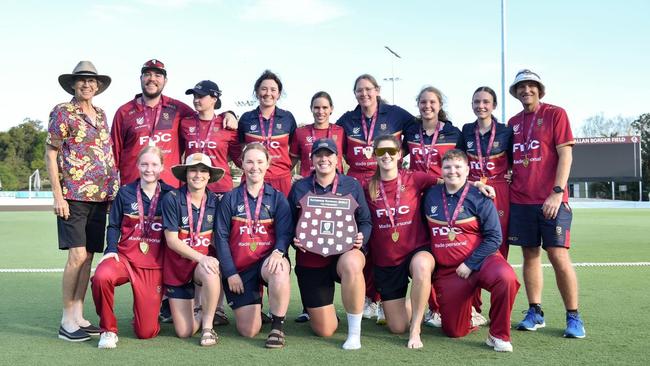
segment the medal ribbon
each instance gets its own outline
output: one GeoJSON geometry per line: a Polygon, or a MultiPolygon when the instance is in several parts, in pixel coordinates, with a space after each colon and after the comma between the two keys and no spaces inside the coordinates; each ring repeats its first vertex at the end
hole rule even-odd
{"type": "Polygon", "coordinates": [[[374,133],[375,125],[377,120],[378,112],[378,107],[377,109],[374,113],[371,119],[370,131],[368,131],[368,127],[366,123],[366,118],[363,112],[361,114],[361,122],[364,134],[366,138],[367,145],[370,146],[372,145],[372,138],[374,133]]]}
{"type": "Polygon", "coordinates": [[[424,148],[426,147],[424,142],[425,136],[425,131],[420,124],[420,145],[423,157],[426,155],[426,159],[424,159],[425,163],[425,171],[428,171],[432,154],[431,153],[434,148],[438,138],[440,130],[441,130],[440,121],[439,121],[435,128],[434,134],[432,137],[432,141],[430,145],[428,150],[424,148]]]}
{"type": "MultiPolygon", "coordinates": [[[[332,184],[332,191],[331,189],[332,194],[336,194],[337,189],[339,180],[338,172],[335,176],[335,177],[332,184]]],[[[316,182],[315,171],[312,175],[313,194],[317,194],[316,189],[316,182]]]]}
{"type": "MultiPolygon", "coordinates": [[[[542,105],[541,102],[537,109],[534,113],[531,122],[527,131],[527,135],[524,136],[525,141],[524,142],[524,148],[526,158],[528,156],[528,152],[530,149],[530,144],[532,141],[533,129],[535,122],[536,117],[538,112],[541,108],[542,105]]],[[[525,128],[525,114],[522,114],[522,128],[525,128]]]]}
{"type": "Polygon", "coordinates": [[[186,196],[188,215],[189,228],[190,242],[193,247],[201,232],[201,228],[206,206],[207,196],[207,192],[204,192],[201,202],[198,219],[196,231],[193,230],[194,225],[193,218],[193,213],[191,200],[191,196],[189,188],[186,193],[186,196]]]}
{"type": "Polygon", "coordinates": [[[443,210],[447,223],[447,226],[451,229],[453,229],[457,218],[463,206],[463,203],[468,193],[470,184],[466,181],[465,186],[462,192],[454,211],[450,220],[449,216],[446,195],[446,188],[442,188],[443,210]]]}
{"type": "Polygon", "coordinates": [[[249,231],[249,235],[252,239],[254,233],[253,229],[259,227],[260,216],[263,197],[264,186],[263,184],[257,196],[257,199],[255,211],[255,216],[251,218],[250,205],[248,199],[247,188],[247,184],[245,183],[243,191],[245,211],[246,215],[246,224],[249,231]]]}
{"type": "MultiPolygon", "coordinates": [[[[314,125],[312,125],[310,129],[310,131],[312,139],[312,144],[316,142],[315,129],[314,125]]],[[[327,138],[330,139],[331,139],[332,128],[330,123],[329,125],[328,123],[327,134],[327,138]]]]}
{"type": "Polygon", "coordinates": [[[152,123],[148,120],[147,106],[145,103],[144,98],[145,97],[141,96],[141,100],[143,107],[144,116],[145,122],[149,127],[150,125],[150,132],[149,137],[151,138],[154,134],[155,128],[159,120],[161,115],[162,105],[162,98],[156,106],[151,109],[155,109],[155,117],[152,123]]]}
{"type": "Polygon", "coordinates": [[[200,152],[203,154],[210,139],[216,119],[216,115],[215,113],[210,121],[205,139],[201,140],[201,125],[200,120],[198,116],[195,116],[196,128],[197,132],[196,133],[196,137],[195,141],[197,144],[197,146],[201,146],[199,142],[203,141],[207,142],[200,148],[200,152]]]}
{"type": "Polygon", "coordinates": [[[144,207],[141,189],[139,183],[136,191],[137,202],[139,218],[139,222],[141,230],[141,241],[145,241],[145,238],[149,238],[150,225],[154,218],[161,190],[161,186],[158,181],[154,195],[151,199],[149,207],[146,218],[145,219],[144,212],[144,207]]]}
{"type": "Polygon", "coordinates": [[[402,181],[401,176],[398,171],[397,184],[395,196],[395,205],[396,209],[393,215],[392,209],[388,201],[388,199],[383,182],[380,178],[379,182],[379,186],[383,202],[384,202],[391,225],[392,228],[396,228],[396,222],[401,196],[401,191],[402,181]]]}
{"type": "Polygon", "coordinates": [[[258,116],[260,129],[260,133],[263,139],[263,143],[266,148],[268,149],[270,148],[270,144],[273,134],[273,124],[274,122],[275,108],[269,118],[269,128],[268,133],[265,132],[264,123],[264,118],[262,115],[261,111],[258,112],[258,116]]]}
{"type": "Polygon", "coordinates": [[[474,128],[475,136],[475,146],[480,164],[481,176],[487,177],[486,169],[486,165],[489,159],[490,155],[494,142],[496,134],[496,121],[492,120],[491,130],[488,145],[486,151],[486,155],[487,156],[483,157],[482,152],[481,141],[478,120],[475,124],[475,130],[474,128]]]}

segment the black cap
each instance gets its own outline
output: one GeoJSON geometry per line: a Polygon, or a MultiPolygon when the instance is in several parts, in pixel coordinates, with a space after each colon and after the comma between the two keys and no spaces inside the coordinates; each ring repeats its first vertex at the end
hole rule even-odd
{"type": "Polygon", "coordinates": [[[222,93],[218,86],[215,82],[208,80],[203,80],[196,84],[193,88],[186,90],[185,94],[187,95],[196,94],[200,96],[204,96],[209,95],[218,98],[218,100],[215,106],[215,109],[219,109],[221,107],[221,103],[220,96],[222,93]]]}
{"type": "Polygon", "coordinates": [[[144,63],[144,64],[141,69],[141,74],[149,70],[155,70],[161,73],[162,73],[166,78],[167,74],[164,63],[162,61],[155,59],[151,59],[144,63]]]}
{"type": "Polygon", "coordinates": [[[312,146],[311,153],[313,155],[322,149],[325,149],[333,153],[338,155],[338,151],[336,143],[331,139],[329,138],[322,138],[314,142],[312,146]]]}

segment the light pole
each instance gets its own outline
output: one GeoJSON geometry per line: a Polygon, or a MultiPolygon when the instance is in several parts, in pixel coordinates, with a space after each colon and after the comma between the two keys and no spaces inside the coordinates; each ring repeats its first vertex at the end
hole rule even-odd
{"type": "Polygon", "coordinates": [[[502,92],[501,101],[502,119],[502,123],[506,123],[506,102],[505,69],[505,61],[506,53],[505,55],[506,44],[506,40],[505,36],[506,30],[506,24],[505,20],[506,12],[506,0],[501,0],[501,82],[502,92]]]}
{"type": "MultiPolygon", "coordinates": [[[[397,81],[401,80],[400,78],[396,78],[394,74],[394,62],[395,58],[391,57],[391,77],[389,78],[385,78],[382,80],[387,81],[391,81],[392,85],[392,104],[395,104],[395,81],[397,81]]],[[[387,50],[394,56],[401,59],[401,56],[397,54],[397,53],[387,46],[385,46],[386,51],[387,50]]]]}

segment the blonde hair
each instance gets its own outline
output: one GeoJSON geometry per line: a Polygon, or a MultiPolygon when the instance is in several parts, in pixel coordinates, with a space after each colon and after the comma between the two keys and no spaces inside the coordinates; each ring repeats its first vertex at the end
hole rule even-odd
{"type": "MultiPolygon", "coordinates": [[[[369,182],[368,187],[368,192],[371,199],[374,203],[378,198],[379,182],[381,178],[380,175],[380,168],[378,164],[374,173],[369,182]]],[[[393,143],[398,150],[402,148],[399,140],[396,136],[392,135],[383,135],[375,139],[373,143],[373,150],[378,148],[379,143],[385,141],[389,141],[393,143]]]]}
{"type": "Polygon", "coordinates": [[[136,162],[138,162],[139,163],[141,158],[144,154],[151,153],[158,156],[160,160],[161,165],[164,165],[164,154],[160,148],[156,146],[145,146],[145,147],[141,149],[137,156],[136,162]]]}
{"type": "Polygon", "coordinates": [[[242,151],[242,160],[243,162],[245,156],[248,151],[254,150],[258,150],[263,152],[268,162],[269,161],[270,163],[270,157],[269,153],[267,149],[262,143],[258,142],[252,142],[245,145],[242,151]]]}

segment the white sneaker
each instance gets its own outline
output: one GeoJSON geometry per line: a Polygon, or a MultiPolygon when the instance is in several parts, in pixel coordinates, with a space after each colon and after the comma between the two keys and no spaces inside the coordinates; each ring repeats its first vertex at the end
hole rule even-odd
{"type": "Polygon", "coordinates": [[[376,314],[377,312],[377,317],[376,324],[381,325],[385,325],[386,323],[385,312],[384,314],[383,306],[380,301],[376,303],[376,310],[377,308],[376,314]]]}
{"type": "Polygon", "coordinates": [[[487,319],[480,313],[478,313],[474,307],[472,307],[471,320],[472,327],[476,327],[481,326],[487,324],[487,319]]]}
{"type": "Polygon", "coordinates": [[[427,326],[432,327],[440,328],[442,326],[440,313],[436,312],[431,311],[433,310],[428,310],[426,314],[425,315],[423,323],[427,326]]]}
{"type": "Polygon", "coordinates": [[[370,298],[366,297],[365,299],[363,313],[363,318],[370,319],[377,316],[377,303],[373,302],[372,302],[370,298]]]}
{"type": "Polygon", "coordinates": [[[98,343],[98,348],[101,349],[111,349],[116,348],[118,340],[118,337],[116,333],[112,332],[105,332],[101,333],[100,339],[98,343]]]}
{"type": "Polygon", "coordinates": [[[495,337],[488,333],[488,338],[486,339],[486,343],[488,346],[493,347],[494,351],[501,352],[513,352],[513,347],[511,343],[512,342],[505,341],[495,337]]]}

